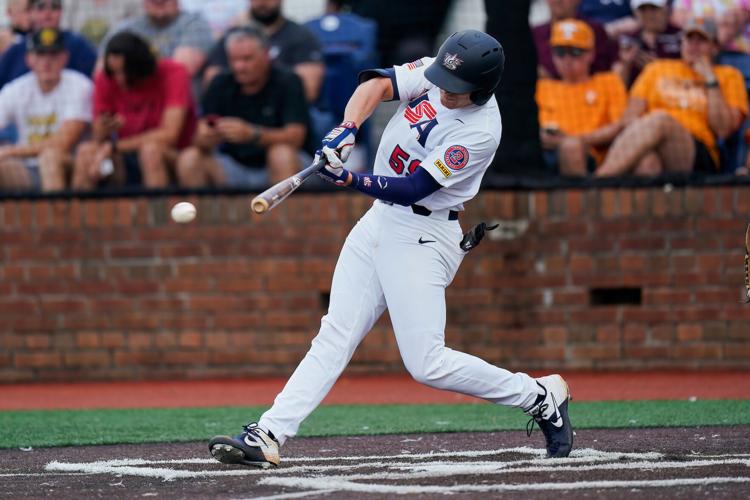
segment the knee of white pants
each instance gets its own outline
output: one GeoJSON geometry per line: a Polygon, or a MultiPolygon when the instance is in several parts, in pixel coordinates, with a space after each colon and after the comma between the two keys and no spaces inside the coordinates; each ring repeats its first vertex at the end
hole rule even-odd
{"type": "Polygon", "coordinates": [[[434,347],[423,356],[404,356],[404,362],[408,371],[415,381],[428,386],[438,386],[438,382],[445,376],[444,364],[446,347],[443,345],[434,347]]]}

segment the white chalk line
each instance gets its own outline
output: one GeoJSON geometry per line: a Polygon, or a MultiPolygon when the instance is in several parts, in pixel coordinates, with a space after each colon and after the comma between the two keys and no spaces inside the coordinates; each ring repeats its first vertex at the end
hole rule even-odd
{"type": "Polygon", "coordinates": [[[665,487],[690,486],[716,484],[750,483],[750,477],[716,477],[652,480],[611,480],[545,483],[501,484],[487,485],[455,485],[451,486],[415,485],[401,485],[367,484],[335,479],[331,480],[324,478],[286,478],[264,477],[257,483],[263,485],[303,488],[318,487],[322,489],[332,489],[338,491],[393,494],[441,494],[475,492],[534,491],[628,488],[665,487]]]}
{"type": "Polygon", "coordinates": [[[655,452],[643,453],[608,452],[591,449],[574,450],[570,457],[561,459],[542,458],[545,450],[525,447],[492,450],[368,456],[320,457],[297,457],[284,461],[301,464],[271,469],[245,468],[195,471],[165,467],[146,467],[156,465],[220,465],[212,459],[196,458],[163,460],[117,459],[86,463],[67,463],[54,461],[44,466],[47,472],[126,475],[157,478],[167,481],[208,477],[259,476],[258,485],[287,487],[304,490],[265,497],[269,499],[300,498],[340,491],[395,494],[543,490],[685,486],[724,483],[750,483],[750,477],[716,477],[673,479],[653,479],[580,481],[563,483],[553,482],[526,484],[459,484],[450,486],[381,484],[357,481],[432,479],[442,477],[470,476],[530,472],[574,472],[620,470],[624,469],[650,471],[730,465],[750,466],[750,454],[720,455],[687,455],[678,460],[665,460],[664,454],[655,452]],[[444,458],[480,458],[508,454],[530,455],[531,458],[497,461],[470,461],[432,460],[444,458]],[[379,472],[345,474],[341,472],[373,467],[372,460],[387,469],[379,472]],[[307,463],[314,462],[348,461],[361,463],[343,464],[307,463]]]}
{"type": "Polygon", "coordinates": [[[330,493],[335,493],[337,490],[316,490],[312,491],[306,491],[294,493],[284,493],[275,495],[256,497],[258,496],[249,497],[245,499],[234,499],[237,500],[277,500],[297,498],[301,498],[311,496],[317,496],[326,495],[330,493]]]}

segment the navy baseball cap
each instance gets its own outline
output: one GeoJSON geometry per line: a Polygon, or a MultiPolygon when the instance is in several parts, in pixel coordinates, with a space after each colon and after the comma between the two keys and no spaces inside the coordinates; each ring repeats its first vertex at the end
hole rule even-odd
{"type": "Polygon", "coordinates": [[[30,35],[27,39],[27,48],[29,52],[40,53],[57,53],[67,50],[63,41],[62,34],[59,30],[52,28],[44,28],[30,35]]]}

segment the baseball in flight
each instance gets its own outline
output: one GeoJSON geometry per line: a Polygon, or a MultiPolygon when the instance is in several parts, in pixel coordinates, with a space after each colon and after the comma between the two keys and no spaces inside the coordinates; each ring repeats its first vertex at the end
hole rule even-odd
{"type": "Polygon", "coordinates": [[[193,221],[195,218],[197,213],[196,208],[192,203],[188,202],[179,202],[173,206],[171,212],[171,216],[174,221],[178,223],[187,223],[193,221]]]}

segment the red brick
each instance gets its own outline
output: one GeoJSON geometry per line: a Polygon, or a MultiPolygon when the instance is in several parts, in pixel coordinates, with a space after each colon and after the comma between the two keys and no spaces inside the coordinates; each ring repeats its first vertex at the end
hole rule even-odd
{"type": "Polygon", "coordinates": [[[41,351],[43,352],[21,353],[15,353],[14,358],[14,365],[19,368],[38,368],[61,367],[62,357],[59,352],[49,352],[41,351]]]}
{"type": "Polygon", "coordinates": [[[179,346],[185,348],[195,348],[204,346],[204,341],[203,334],[199,332],[181,332],[179,335],[179,346]]]}
{"type": "Polygon", "coordinates": [[[89,368],[96,367],[105,367],[111,365],[111,355],[105,351],[81,351],[83,352],[65,353],[64,358],[64,365],[67,367],[85,367],[89,368]]]}
{"type": "Polygon", "coordinates": [[[83,331],[75,334],[76,342],[76,346],[82,349],[94,349],[100,347],[101,341],[99,334],[95,332],[89,332],[83,331]]]}

